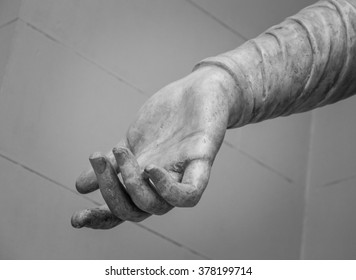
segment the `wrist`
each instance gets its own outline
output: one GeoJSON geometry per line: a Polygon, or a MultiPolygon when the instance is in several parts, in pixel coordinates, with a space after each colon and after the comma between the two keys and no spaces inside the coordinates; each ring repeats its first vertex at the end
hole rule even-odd
{"type": "Polygon", "coordinates": [[[203,72],[203,75],[211,82],[217,85],[218,90],[224,97],[227,102],[228,119],[227,124],[227,128],[237,127],[242,119],[243,107],[244,103],[243,101],[241,88],[239,87],[239,83],[238,78],[226,64],[215,61],[203,61],[194,66],[193,72],[203,72]]]}

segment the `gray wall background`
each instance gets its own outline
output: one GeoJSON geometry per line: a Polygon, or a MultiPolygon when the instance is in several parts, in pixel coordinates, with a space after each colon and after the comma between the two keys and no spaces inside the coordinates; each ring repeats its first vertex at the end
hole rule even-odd
{"type": "Polygon", "coordinates": [[[209,185],[198,206],[192,209],[175,209],[164,216],[151,218],[140,224],[125,223],[110,231],[76,230],[70,227],[70,216],[78,209],[92,207],[103,201],[99,193],[83,196],[76,193],[74,183],[77,176],[88,164],[88,155],[94,151],[107,151],[122,137],[136,112],[147,98],[163,86],[186,75],[199,60],[234,48],[315,1],[271,0],[153,0],[149,1],[137,0],[124,1],[112,0],[0,0],[0,259],[300,259],[356,259],[355,187],[356,181],[356,129],[355,98],[311,112],[273,120],[229,131],[215,163],[209,185]]]}

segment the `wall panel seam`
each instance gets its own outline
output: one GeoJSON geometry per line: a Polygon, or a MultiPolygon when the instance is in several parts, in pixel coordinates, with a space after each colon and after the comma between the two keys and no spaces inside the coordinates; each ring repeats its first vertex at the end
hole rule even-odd
{"type": "Polygon", "coordinates": [[[17,17],[13,19],[0,25],[0,29],[1,29],[17,21],[18,20],[20,19],[17,17]]]}
{"type": "Polygon", "coordinates": [[[136,86],[124,78],[108,69],[95,61],[91,59],[73,47],[71,47],[64,43],[63,42],[52,35],[44,31],[31,23],[28,22],[20,18],[19,19],[20,21],[33,30],[39,33],[44,36],[48,39],[63,47],[68,50],[69,50],[77,55],[87,62],[94,66],[103,72],[112,77],[131,88],[138,93],[142,95],[148,96],[142,89],[136,86]]]}
{"type": "Polygon", "coordinates": [[[224,139],[223,144],[229,149],[231,149],[236,151],[242,155],[242,156],[246,157],[255,163],[261,166],[268,171],[273,173],[284,180],[291,184],[295,183],[294,182],[294,180],[276,169],[267,164],[263,161],[254,156],[240,148],[235,147],[235,145],[231,144],[229,141],[225,140],[224,139]]]}
{"type": "Polygon", "coordinates": [[[205,9],[191,0],[184,0],[196,8],[215,21],[238,37],[246,41],[249,39],[243,35],[239,32],[221,20],[205,9]]]}

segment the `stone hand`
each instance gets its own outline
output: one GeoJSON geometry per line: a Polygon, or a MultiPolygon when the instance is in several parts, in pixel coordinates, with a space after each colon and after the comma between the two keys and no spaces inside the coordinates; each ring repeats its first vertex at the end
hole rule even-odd
{"type": "Polygon", "coordinates": [[[198,203],[208,183],[211,168],[216,155],[220,147],[230,120],[231,101],[234,84],[230,75],[218,67],[210,66],[198,69],[184,78],[165,87],[151,97],[147,101],[139,111],[136,118],[130,126],[124,139],[105,156],[99,153],[94,153],[90,158],[92,168],[82,173],[77,180],[76,186],[79,193],[88,193],[99,188],[107,205],[94,209],[89,209],[76,212],[71,219],[73,227],[111,228],[126,220],[137,222],[141,221],[152,214],[161,215],[176,207],[192,207],[198,203]],[[121,174],[122,182],[119,178],[117,174],[121,174]]]}

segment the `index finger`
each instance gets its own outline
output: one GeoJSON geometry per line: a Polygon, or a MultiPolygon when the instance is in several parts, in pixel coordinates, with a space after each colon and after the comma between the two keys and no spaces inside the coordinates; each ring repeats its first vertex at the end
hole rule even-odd
{"type": "MultiPolygon", "coordinates": [[[[99,184],[98,184],[96,175],[92,167],[89,167],[84,171],[80,174],[76,181],[75,185],[78,192],[82,194],[86,194],[94,191],[98,189],[99,189],[99,184]]],[[[119,172],[117,163],[113,154],[112,151],[111,151],[106,154],[107,158],[117,173],[119,172]]]]}

